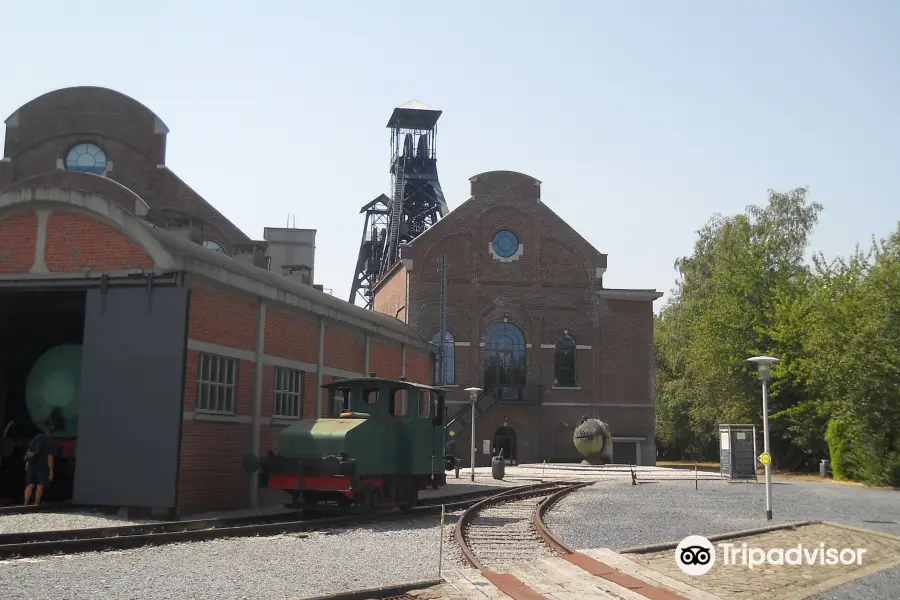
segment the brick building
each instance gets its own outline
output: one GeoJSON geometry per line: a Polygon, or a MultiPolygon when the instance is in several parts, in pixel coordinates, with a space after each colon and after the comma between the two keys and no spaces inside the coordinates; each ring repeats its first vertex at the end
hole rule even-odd
{"type": "MultiPolygon", "coordinates": [[[[242,471],[242,458],[249,453],[260,455],[273,448],[279,431],[299,419],[321,415],[326,396],[320,386],[335,378],[360,376],[369,372],[430,384],[433,348],[405,323],[334,298],[310,285],[312,269],[301,278],[268,269],[267,242],[253,241],[164,166],[166,125],[147,108],[119,93],[98,88],[73,88],[50,93],[23,106],[7,120],[5,154],[0,166],[0,390],[0,425],[41,419],[25,401],[27,372],[46,349],[69,343],[82,347],[76,436],[67,457],[70,492],[75,503],[156,508],[181,514],[285,501],[275,492],[257,490],[255,478],[242,471]]],[[[277,229],[278,241],[292,245],[279,261],[311,260],[314,243],[308,229],[292,240],[289,229],[277,229]]],[[[21,470],[21,459],[5,452],[0,461],[21,470]]]]}
{"type": "Polygon", "coordinates": [[[436,368],[435,380],[448,386],[448,421],[462,413],[455,426],[454,452],[468,463],[469,428],[466,387],[475,386],[486,390],[476,406],[476,463],[486,465],[500,446],[515,461],[580,460],[571,438],[582,416],[599,416],[611,424],[616,461],[655,465],[653,342],[652,302],[663,295],[655,290],[610,289],[602,287],[608,259],[540,200],[540,181],[517,172],[485,172],[471,179],[471,198],[401,250],[401,259],[376,287],[374,310],[398,316],[436,346],[440,339],[440,255],[447,256],[447,329],[443,383],[436,368]]]}

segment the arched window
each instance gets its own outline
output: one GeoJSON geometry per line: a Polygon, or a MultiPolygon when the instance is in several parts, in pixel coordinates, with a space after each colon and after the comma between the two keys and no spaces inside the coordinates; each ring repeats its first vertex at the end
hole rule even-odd
{"type": "MultiPolygon", "coordinates": [[[[434,371],[434,379],[435,385],[455,385],[455,371],[454,336],[448,331],[446,331],[443,347],[444,358],[443,369],[441,369],[440,362],[440,354],[435,358],[434,371]],[[443,372],[443,379],[441,376],[443,372]]],[[[431,338],[431,342],[438,347],[440,338],[440,330],[431,338]]]]}
{"type": "Polygon", "coordinates": [[[506,322],[493,324],[488,330],[485,336],[484,357],[484,389],[489,390],[501,386],[524,386],[526,378],[526,345],[524,333],[513,324],[506,322]]]}
{"type": "Polygon", "coordinates": [[[218,242],[212,239],[205,239],[203,242],[203,246],[209,249],[225,254],[226,252],[225,248],[218,242]]]}
{"type": "Polygon", "coordinates": [[[555,349],[554,369],[555,377],[554,385],[561,387],[576,387],[575,355],[576,343],[573,337],[565,330],[562,335],[557,339],[555,349]]]}

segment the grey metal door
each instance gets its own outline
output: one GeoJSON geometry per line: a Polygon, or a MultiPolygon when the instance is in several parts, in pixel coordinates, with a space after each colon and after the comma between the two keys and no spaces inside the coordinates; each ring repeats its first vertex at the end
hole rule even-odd
{"type": "Polygon", "coordinates": [[[119,506],[175,507],[182,414],[188,299],[188,288],[171,285],[148,288],[144,287],[110,287],[105,290],[88,290],[86,304],[81,393],[73,503],[119,506]]]}
{"type": "Polygon", "coordinates": [[[636,464],[637,460],[637,442],[631,441],[617,441],[613,440],[613,460],[614,464],[636,464]]]}

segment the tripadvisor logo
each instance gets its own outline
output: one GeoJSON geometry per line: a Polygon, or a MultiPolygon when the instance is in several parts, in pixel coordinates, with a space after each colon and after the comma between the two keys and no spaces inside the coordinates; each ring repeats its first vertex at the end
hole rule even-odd
{"type": "Polygon", "coordinates": [[[833,548],[821,543],[817,546],[805,546],[801,544],[788,548],[769,548],[749,547],[745,542],[739,546],[733,543],[717,543],[718,551],[708,539],[702,536],[693,535],[685,538],[676,547],[675,556],[676,564],[686,575],[697,576],[708,573],[716,563],[717,554],[721,555],[723,565],[740,565],[750,569],[761,566],[776,565],[808,566],[861,565],[866,548],[833,548]]]}

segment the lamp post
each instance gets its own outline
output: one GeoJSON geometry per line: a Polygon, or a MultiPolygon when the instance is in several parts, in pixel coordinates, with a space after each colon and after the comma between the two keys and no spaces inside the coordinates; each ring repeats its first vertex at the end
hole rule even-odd
{"type": "Polygon", "coordinates": [[[752,362],[756,364],[759,372],[759,378],[762,382],[762,394],[764,449],[763,455],[759,459],[764,463],[765,470],[766,516],[767,520],[772,520],[771,473],[771,460],[769,440],[768,421],[768,382],[770,379],[770,368],[772,364],[781,362],[779,359],[767,356],[756,356],[748,359],[748,362],[752,362]]]}
{"type": "Polygon", "coordinates": [[[470,394],[471,406],[471,452],[470,456],[471,472],[470,479],[473,483],[474,481],[475,443],[475,405],[478,399],[478,395],[483,389],[476,387],[471,387],[464,390],[470,394]]]}

